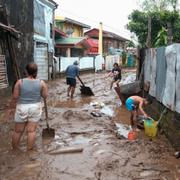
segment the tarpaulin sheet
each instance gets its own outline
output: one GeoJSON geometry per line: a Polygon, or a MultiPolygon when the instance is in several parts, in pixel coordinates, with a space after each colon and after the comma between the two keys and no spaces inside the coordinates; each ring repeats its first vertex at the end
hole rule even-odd
{"type": "Polygon", "coordinates": [[[53,36],[52,32],[53,24],[53,19],[54,9],[46,4],[45,4],[38,0],[35,0],[34,3],[34,40],[38,42],[42,42],[48,44],[48,52],[54,52],[54,47],[53,40],[52,36],[53,36]]]}
{"type": "Polygon", "coordinates": [[[156,59],[156,49],[150,49],[150,58],[151,56],[150,60],[151,58],[150,65],[151,63],[150,70],[150,85],[149,94],[154,97],[156,96],[156,81],[155,83],[156,77],[156,62],[157,64],[156,59]]]}
{"type": "Polygon", "coordinates": [[[176,97],[175,95],[176,99],[176,105],[175,103],[176,107],[175,108],[176,112],[180,113],[180,44],[178,44],[176,45],[177,49],[177,54],[176,69],[176,97]]]}
{"type": "Polygon", "coordinates": [[[167,69],[166,74],[167,72],[166,78],[165,89],[163,97],[163,104],[167,107],[171,109],[173,112],[175,109],[175,98],[176,80],[176,75],[175,77],[176,71],[176,65],[177,55],[176,44],[175,44],[168,46],[165,51],[166,62],[167,64],[167,69]]]}
{"type": "Polygon", "coordinates": [[[157,55],[156,53],[157,59],[156,75],[156,99],[161,102],[162,102],[163,95],[165,86],[166,78],[166,67],[167,69],[166,65],[165,52],[165,47],[161,47],[157,49],[157,55]]]}
{"type": "Polygon", "coordinates": [[[42,36],[45,36],[46,31],[45,20],[45,6],[40,3],[38,2],[40,1],[35,0],[34,3],[34,31],[37,35],[38,34],[42,36]]]}

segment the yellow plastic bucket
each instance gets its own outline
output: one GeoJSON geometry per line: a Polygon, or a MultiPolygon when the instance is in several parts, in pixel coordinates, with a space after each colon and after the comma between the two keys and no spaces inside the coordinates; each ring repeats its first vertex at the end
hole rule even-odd
{"type": "Polygon", "coordinates": [[[155,137],[157,134],[157,123],[159,122],[152,120],[154,119],[146,119],[144,122],[144,124],[145,134],[150,137],[155,137]]]}

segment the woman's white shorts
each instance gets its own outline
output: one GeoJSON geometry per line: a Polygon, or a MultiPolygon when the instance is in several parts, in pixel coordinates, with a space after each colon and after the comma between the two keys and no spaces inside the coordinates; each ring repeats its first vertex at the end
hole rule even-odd
{"type": "Polygon", "coordinates": [[[17,122],[21,123],[29,121],[30,122],[38,122],[40,120],[42,112],[42,106],[41,102],[37,102],[39,103],[27,104],[17,104],[16,108],[15,117],[15,122],[17,122]]]}

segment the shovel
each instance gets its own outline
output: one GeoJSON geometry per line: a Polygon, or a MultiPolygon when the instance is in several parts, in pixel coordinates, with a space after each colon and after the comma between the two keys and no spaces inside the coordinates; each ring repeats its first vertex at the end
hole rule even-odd
{"type": "Polygon", "coordinates": [[[94,95],[94,94],[91,89],[90,87],[85,86],[81,79],[80,78],[79,76],[78,78],[82,85],[80,89],[81,93],[85,95],[90,96],[94,95]]]}
{"type": "Polygon", "coordinates": [[[53,138],[55,135],[55,130],[49,127],[48,120],[48,116],[47,105],[45,97],[44,100],[45,113],[46,119],[45,117],[46,123],[47,128],[43,129],[42,134],[43,137],[48,137],[46,138],[51,137],[53,138]]]}

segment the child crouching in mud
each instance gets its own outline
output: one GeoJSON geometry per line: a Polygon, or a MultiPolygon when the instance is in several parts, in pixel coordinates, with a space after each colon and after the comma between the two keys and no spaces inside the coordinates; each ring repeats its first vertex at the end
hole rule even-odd
{"type": "Polygon", "coordinates": [[[126,101],[125,103],[126,107],[131,113],[130,120],[130,124],[133,129],[136,129],[136,125],[135,127],[134,122],[135,120],[137,124],[137,119],[139,114],[143,115],[145,119],[149,117],[147,113],[145,112],[143,108],[147,105],[152,103],[152,100],[149,98],[143,98],[139,96],[130,96],[126,101]]]}

